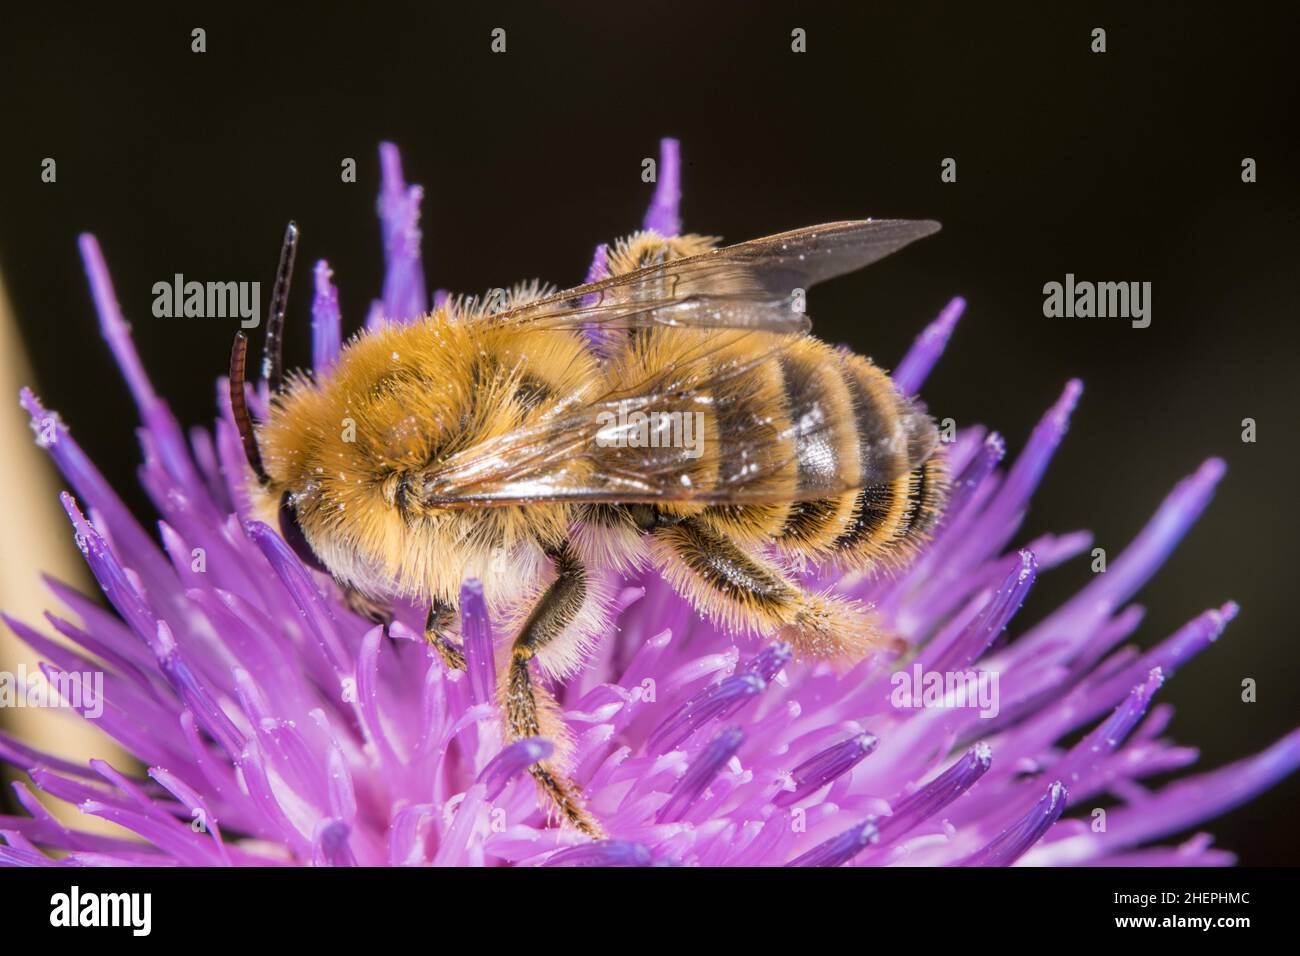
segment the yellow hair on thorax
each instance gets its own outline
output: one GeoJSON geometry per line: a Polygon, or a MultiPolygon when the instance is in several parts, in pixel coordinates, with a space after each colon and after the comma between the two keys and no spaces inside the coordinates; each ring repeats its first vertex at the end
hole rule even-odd
{"type": "MultiPolygon", "coordinates": [[[[409,490],[453,455],[472,455],[475,448],[538,420],[559,403],[600,385],[595,361],[576,332],[527,328],[496,321],[462,301],[445,305],[423,320],[408,324],[386,324],[350,341],[331,370],[316,378],[294,375],[287,390],[273,402],[269,420],[259,427],[258,438],[271,482],[263,497],[263,511],[273,512],[285,491],[290,494],[304,533],[319,557],[341,579],[365,592],[453,597],[466,577],[479,577],[487,589],[514,576],[530,576],[540,564],[539,543],[563,541],[569,522],[569,507],[561,504],[449,509],[426,508],[409,490]]],[[[507,308],[541,293],[535,286],[508,295],[507,308]]]]}

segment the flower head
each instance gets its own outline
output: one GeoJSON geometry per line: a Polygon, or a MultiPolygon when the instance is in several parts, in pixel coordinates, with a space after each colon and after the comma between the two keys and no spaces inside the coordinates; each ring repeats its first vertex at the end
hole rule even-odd
{"type": "MultiPolygon", "coordinates": [[[[977,426],[958,433],[947,452],[954,493],[933,541],[913,565],[892,578],[810,576],[809,582],[873,604],[898,643],[850,670],[792,661],[789,647],[742,642],[702,620],[654,573],[631,573],[616,598],[616,623],[585,670],[555,692],[574,735],[574,776],[612,837],[599,843],[548,822],[525,769],[552,754],[553,742],[533,737],[503,747],[494,702],[494,632],[480,588],[467,581],[460,599],[466,670],[448,670],[421,638],[422,608],[402,607],[388,633],[348,611],[327,578],[305,567],[277,531],[248,517],[244,457],[223,382],[215,430],[184,432],[152,387],[134,349],[95,239],[79,242],[102,330],[140,409],[143,483],[160,515],[155,534],[135,517],[80,449],[66,426],[27,390],[21,395],[37,436],[73,489],[62,500],[87,563],[116,613],[54,580],[48,585],[67,610],[46,615],[65,645],[10,617],[7,624],[42,656],[48,682],[89,671],[103,676],[102,706],[70,701],[148,768],[141,776],[96,759],[81,767],[0,735],[0,757],[30,774],[14,791],[26,814],[0,818],[0,862],[15,864],[386,864],[711,865],[1225,863],[1232,858],[1200,835],[1177,847],[1148,846],[1247,800],[1293,770],[1300,759],[1300,731],[1242,762],[1146,791],[1139,781],[1193,764],[1197,754],[1162,737],[1171,709],[1153,702],[1163,682],[1219,635],[1237,612],[1232,603],[1208,610],[1145,653],[1123,645],[1143,616],[1131,601],[1207,505],[1225,467],[1211,459],[1174,489],[1112,566],[1044,619],[1008,640],[1007,631],[1038,576],[1090,548],[1088,533],[1053,534],[1012,548],[1032,495],[1066,429],[1082,385],[1071,381],[1008,466],[1002,437],[977,426]],[[124,827],[134,838],[90,834],[63,825],[37,801],[35,789],[124,827]]],[[[430,309],[419,252],[419,187],[405,185],[396,147],[383,145],[380,206],[387,276],[365,324],[416,319],[430,309]]],[[[920,335],[893,375],[899,389],[915,394],[939,358],[965,305],[958,298],[920,335]]],[[[313,367],[327,369],[339,356],[341,317],[329,265],[314,267],[313,367]]],[[[677,144],[666,139],[646,228],[679,230],[677,144]]]]}

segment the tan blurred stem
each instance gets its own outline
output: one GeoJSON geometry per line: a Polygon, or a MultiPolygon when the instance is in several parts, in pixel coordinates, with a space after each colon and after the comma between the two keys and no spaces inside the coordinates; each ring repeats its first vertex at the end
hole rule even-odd
{"type": "MultiPolygon", "coordinates": [[[[82,561],[57,496],[62,484],[51,462],[34,441],[26,415],[16,402],[20,387],[34,385],[3,279],[0,275],[0,447],[5,450],[0,475],[0,608],[64,644],[69,643],[50,629],[41,614],[57,603],[40,578],[43,571],[89,594],[99,594],[82,561]]],[[[71,711],[29,707],[0,708],[0,726],[25,743],[82,765],[91,757],[101,757],[126,773],[137,774],[141,768],[113,742],[71,711]]],[[[0,624],[0,671],[15,673],[21,662],[30,674],[36,671],[39,657],[0,624]]],[[[75,828],[124,835],[125,831],[60,801],[42,799],[58,819],[75,828]]],[[[5,767],[5,787],[12,780],[26,777],[5,767]]],[[[56,612],[69,617],[68,610],[56,606],[56,612]]]]}

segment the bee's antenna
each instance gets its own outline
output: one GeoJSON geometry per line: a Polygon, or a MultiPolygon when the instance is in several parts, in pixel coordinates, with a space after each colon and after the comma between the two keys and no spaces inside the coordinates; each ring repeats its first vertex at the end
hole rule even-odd
{"type": "Polygon", "coordinates": [[[287,225],[284,236],[272,294],[265,332],[262,377],[267,384],[271,397],[277,394],[282,390],[283,377],[282,354],[282,340],[285,312],[291,282],[299,236],[298,226],[291,220],[287,225]]]}
{"type": "Polygon", "coordinates": [[[248,462],[263,487],[268,484],[270,479],[265,471],[247,405],[245,386],[246,356],[248,342],[246,334],[242,330],[236,333],[231,354],[229,383],[230,397],[234,418],[248,462]]]}

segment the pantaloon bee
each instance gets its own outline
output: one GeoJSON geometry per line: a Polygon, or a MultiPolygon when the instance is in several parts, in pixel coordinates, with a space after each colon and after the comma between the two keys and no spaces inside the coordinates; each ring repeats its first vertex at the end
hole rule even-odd
{"type": "Polygon", "coordinates": [[[936,223],[889,220],[833,223],[722,248],[709,238],[638,233],[608,250],[603,279],[563,292],[519,286],[492,307],[455,299],[418,322],[386,325],[353,338],[328,372],[281,377],[280,338],[297,233],[290,225],[273,295],[263,372],[271,394],[266,421],[252,425],[245,397],[246,339],[238,334],[231,361],[231,404],[255,479],[252,495],[257,512],[278,525],[304,561],[335,578],[353,606],[382,620],[387,602],[399,597],[429,605],[425,637],[449,668],[465,667],[455,622],[461,582],[474,577],[515,637],[500,656],[499,705],[506,740],[546,735],[557,749],[530,771],[560,817],[593,837],[603,832],[568,773],[564,721],[540,677],[560,680],[578,668],[591,645],[606,629],[611,580],[628,569],[652,565],[701,613],[728,630],[786,641],[807,658],[861,658],[882,641],[869,609],[831,593],[811,593],[799,584],[795,568],[829,563],[867,571],[895,568],[907,561],[939,518],[946,488],[935,425],[872,361],[814,339],[794,299],[819,281],[862,267],[939,228],[936,223]]]}

